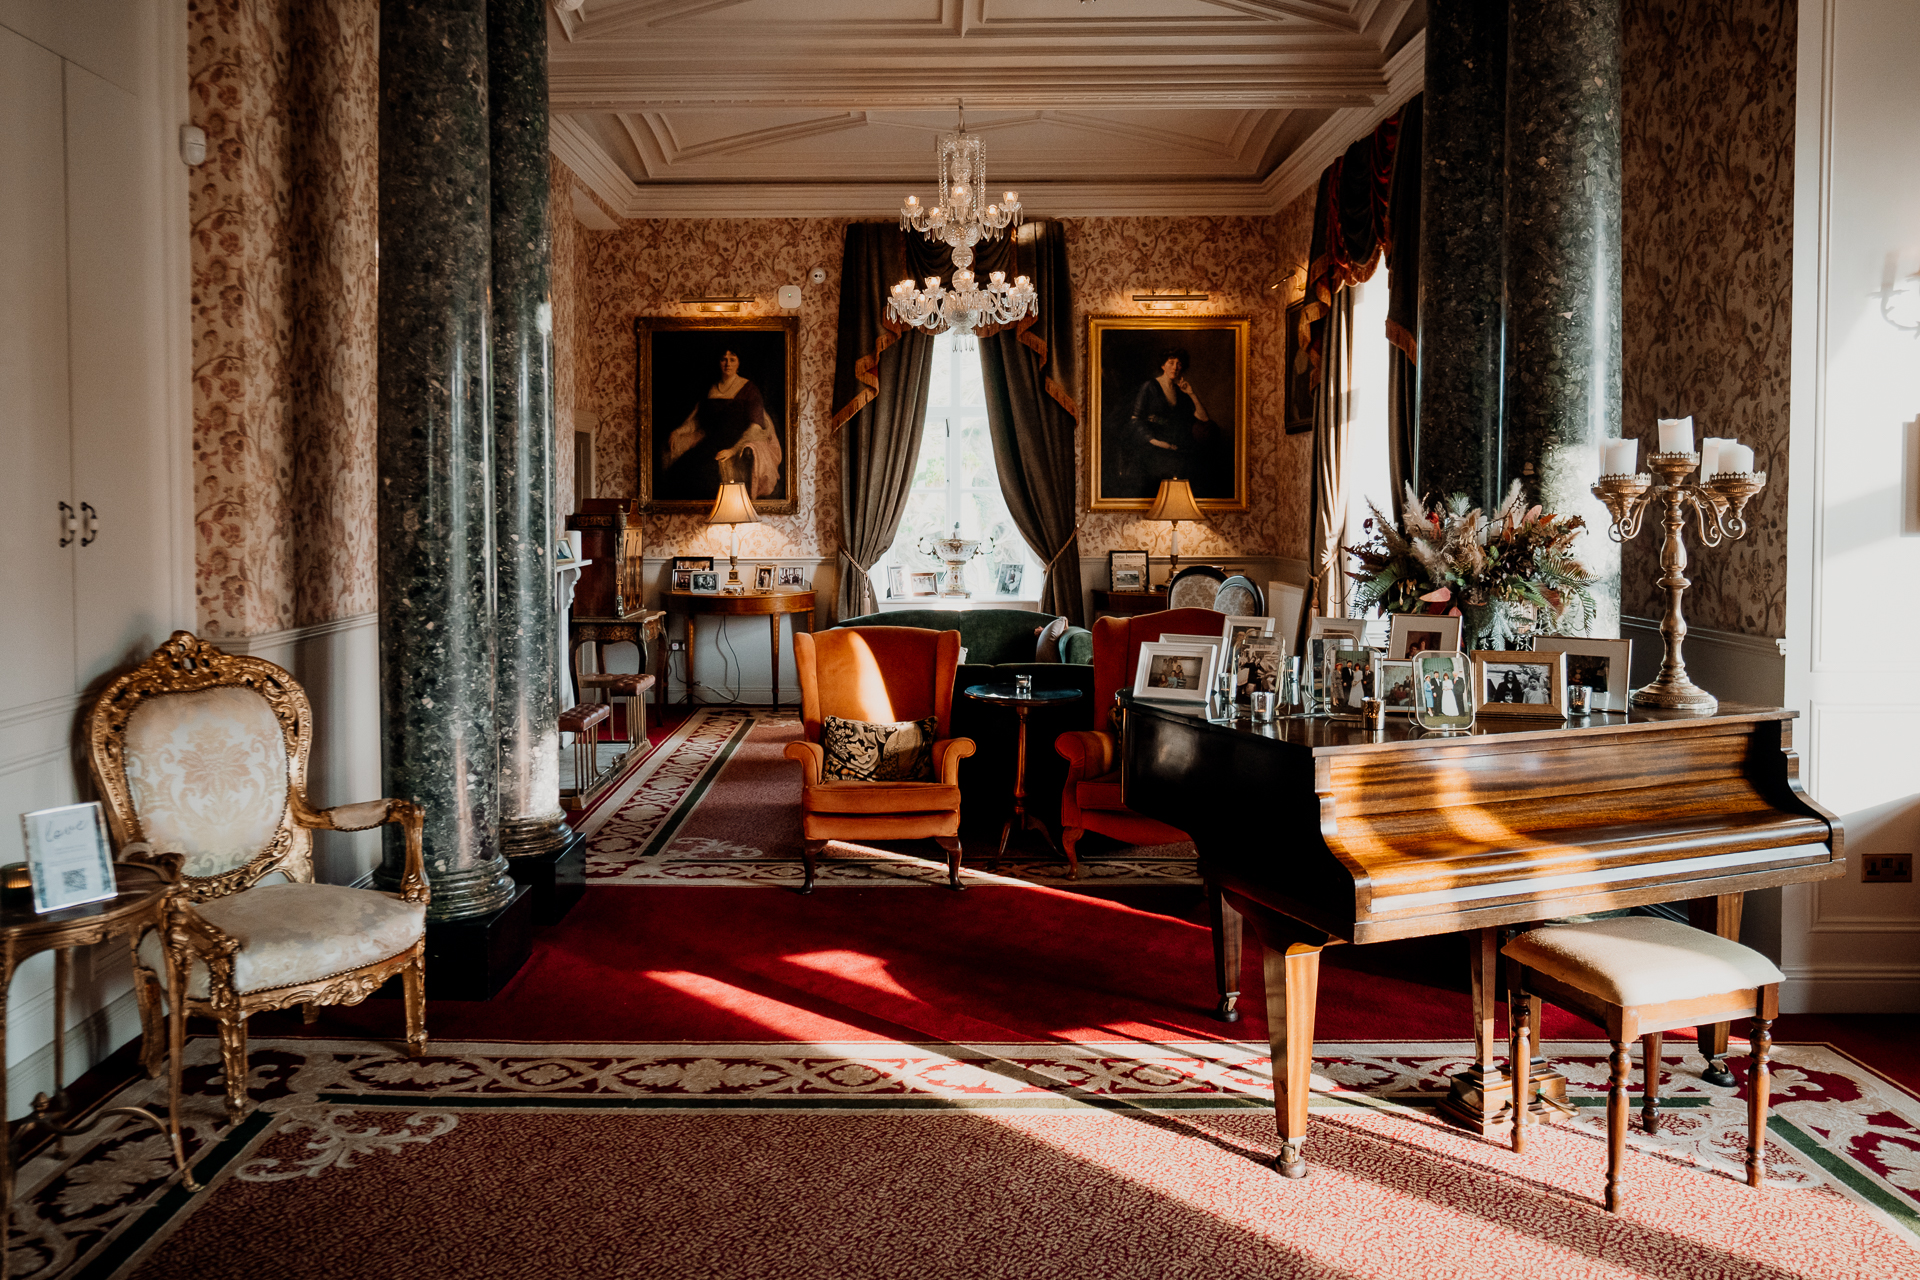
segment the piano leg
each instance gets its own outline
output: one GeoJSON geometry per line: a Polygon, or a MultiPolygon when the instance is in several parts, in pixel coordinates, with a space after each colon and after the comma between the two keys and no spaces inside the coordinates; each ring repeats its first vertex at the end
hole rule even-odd
{"type": "MultiPolygon", "coordinates": [[[[1694,927],[1738,942],[1745,894],[1735,893],[1687,901],[1689,923],[1694,927]]],[[[1729,1023],[1720,1023],[1698,1028],[1699,1048],[1707,1063],[1701,1077],[1708,1083],[1722,1087],[1733,1087],[1737,1082],[1725,1063],[1729,1044],[1729,1023]]]]}
{"type": "Polygon", "coordinates": [[[1216,1018],[1227,1023],[1236,1022],[1241,1018],[1237,1006],[1243,949],[1242,916],[1226,902],[1219,885],[1209,880],[1207,891],[1215,969],[1216,983],[1219,1000],[1215,1013],[1216,1018]]]}
{"type": "MultiPolygon", "coordinates": [[[[1504,1047],[1496,1036],[1496,1016],[1501,993],[1497,978],[1502,929],[1490,926],[1470,933],[1470,983],[1476,1059],[1474,1067],[1453,1076],[1448,1094],[1438,1106],[1438,1115],[1483,1137],[1491,1137],[1511,1120],[1513,1081],[1498,1055],[1504,1047]]],[[[1530,1001],[1534,1053],[1530,1057],[1528,1096],[1534,1117],[1551,1120],[1554,1110],[1570,1114],[1564,1074],[1550,1068],[1539,1052],[1540,1009],[1537,998],[1530,1001]]]]}
{"type": "Polygon", "coordinates": [[[1270,937],[1267,929],[1261,927],[1267,1011],[1275,1092],[1275,1107],[1281,1147],[1275,1166],[1285,1178],[1305,1177],[1304,1143],[1307,1132],[1315,1014],[1320,955],[1326,943],[1270,937]]]}

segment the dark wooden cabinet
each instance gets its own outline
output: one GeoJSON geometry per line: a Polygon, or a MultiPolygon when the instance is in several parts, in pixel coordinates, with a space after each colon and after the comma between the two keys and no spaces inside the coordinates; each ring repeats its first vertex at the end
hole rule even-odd
{"type": "Polygon", "coordinates": [[[567,528],[582,533],[582,558],[591,562],[582,568],[571,612],[577,617],[620,618],[640,611],[644,595],[640,503],[634,498],[588,498],[582,511],[567,517],[567,528]]]}

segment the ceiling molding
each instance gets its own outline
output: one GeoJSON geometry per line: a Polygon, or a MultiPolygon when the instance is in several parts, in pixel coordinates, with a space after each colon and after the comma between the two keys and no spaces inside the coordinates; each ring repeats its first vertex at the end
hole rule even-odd
{"type": "Polygon", "coordinates": [[[1386,64],[1388,90],[1381,101],[1367,108],[1340,110],[1284,159],[1264,183],[1271,212],[1279,212],[1305,191],[1315,189],[1322,171],[1350,146],[1371,131],[1424,88],[1424,30],[1416,34],[1386,64]]]}

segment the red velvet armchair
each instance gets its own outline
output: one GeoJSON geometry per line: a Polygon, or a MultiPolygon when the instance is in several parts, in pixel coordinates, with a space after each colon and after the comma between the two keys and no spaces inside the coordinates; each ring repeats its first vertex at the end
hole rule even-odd
{"type": "Polygon", "coordinates": [[[1187,841],[1188,834],[1127,809],[1122,802],[1117,737],[1111,721],[1115,692],[1131,688],[1141,643],[1157,641],[1163,633],[1221,635],[1226,615],[1207,609],[1176,609],[1146,615],[1100,618],[1093,627],[1094,689],[1094,730],[1060,734],[1055,749],[1069,764],[1061,801],[1062,844],[1074,878],[1078,878],[1077,842],[1089,829],[1129,844],[1160,844],[1187,841]]]}
{"type": "Polygon", "coordinates": [[[801,893],[811,892],[817,854],[831,840],[898,840],[932,838],[946,853],[951,888],[961,889],[959,763],[976,751],[971,738],[949,738],[951,705],[960,647],[960,632],[884,626],[838,628],[793,636],[805,740],[788,744],[784,754],[801,764],[805,881],[801,893]],[[936,740],[932,748],[935,780],[926,782],[837,781],[823,778],[825,756],[819,740],[825,715],[866,722],[893,722],[936,718],[936,740]]]}

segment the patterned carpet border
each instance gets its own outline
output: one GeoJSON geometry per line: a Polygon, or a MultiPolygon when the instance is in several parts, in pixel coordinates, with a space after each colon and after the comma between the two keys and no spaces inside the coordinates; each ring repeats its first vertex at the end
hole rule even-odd
{"type": "MultiPolygon", "coordinates": [[[[803,882],[797,793],[779,799],[774,822],[733,840],[698,831],[697,811],[721,783],[725,772],[759,730],[777,726],[793,737],[799,728],[796,713],[703,708],[678,727],[628,781],[626,799],[602,805],[580,829],[589,837],[587,877],[592,884],[797,888],[803,882]]],[[[962,877],[969,884],[1068,888],[1092,885],[1198,884],[1191,844],[1127,848],[1090,836],[1081,847],[1077,881],[1061,854],[1034,851],[1039,837],[1024,832],[1005,856],[975,836],[966,841],[962,877]]],[[[818,860],[817,887],[872,888],[945,887],[947,867],[929,842],[903,842],[899,848],[835,841],[818,860]]],[[[763,751],[782,744],[755,740],[763,751]]],[[[786,783],[790,765],[779,770],[786,783]]]]}
{"type": "MultiPolygon", "coordinates": [[[[217,1044],[204,1037],[189,1044],[187,1121],[197,1174],[210,1190],[190,1198],[169,1177],[161,1138],[146,1127],[121,1124],[79,1141],[64,1158],[43,1154],[23,1169],[11,1238],[15,1276],[122,1276],[226,1181],[270,1182],[379,1168],[382,1157],[450,1133],[468,1111],[770,1113],[798,1110],[868,1114],[963,1111],[1004,1115],[1096,1110],[1195,1115],[1271,1108],[1267,1046],[1233,1041],[1208,1044],[744,1044],[576,1045],[443,1044],[418,1061],[368,1042],[256,1040],[249,1083],[258,1106],[236,1129],[221,1124],[217,1044]],[[277,1133],[277,1156],[258,1154],[277,1133]]],[[[1769,1188],[1831,1188],[1912,1244],[1920,1244],[1920,1101],[1825,1045],[1786,1045],[1778,1048],[1767,1161],[1769,1188]]],[[[1429,1113],[1452,1073],[1471,1065],[1468,1045],[1447,1043],[1359,1043],[1319,1046],[1311,1111],[1326,1123],[1365,1112],[1455,1134],[1429,1113]]],[[[1710,1087],[1682,1055],[1669,1054],[1660,1135],[1631,1134],[1632,1147],[1674,1164],[1740,1179],[1746,1107],[1737,1090],[1710,1087]]],[[[1558,1128],[1591,1139],[1595,1164],[1604,1161],[1605,1044],[1555,1041],[1547,1055],[1566,1075],[1578,1114],[1558,1128]]],[[[119,1099],[137,1102],[158,1090],[143,1080],[119,1099]]]]}

